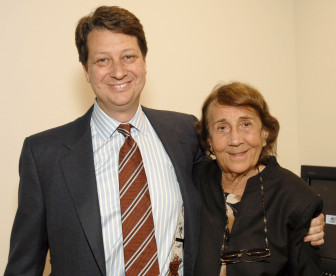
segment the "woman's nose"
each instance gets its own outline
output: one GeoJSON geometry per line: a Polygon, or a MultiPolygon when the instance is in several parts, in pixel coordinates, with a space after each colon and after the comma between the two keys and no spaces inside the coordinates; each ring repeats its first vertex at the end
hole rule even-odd
{"type": "Polygon", "coordinates": [[[232,128],[230,134],[229,141],[229,145],[233,146],[237,146],[241,144],[242,140],[242,138],[238,129],[236,128],[232,128]]]}

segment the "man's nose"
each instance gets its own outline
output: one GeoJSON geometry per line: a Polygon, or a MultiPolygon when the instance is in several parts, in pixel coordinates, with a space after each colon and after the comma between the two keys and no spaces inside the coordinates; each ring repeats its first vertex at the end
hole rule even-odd
{"type": "Polygon", "coordinates": [[[117,61],[119,62],[113,62],[110,69],[110,77],[118,79],[122,79],[126,74],[127,76],[127,70],[126,72],[125,65],[121,63],[123,62],[117,61]]]}

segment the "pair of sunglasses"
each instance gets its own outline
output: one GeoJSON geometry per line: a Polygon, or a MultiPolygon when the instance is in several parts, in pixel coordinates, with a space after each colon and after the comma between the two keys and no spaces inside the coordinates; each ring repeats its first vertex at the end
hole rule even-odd
{"type": "Polygon", "coordinates": [[[256,248],[254,249],[242,249],[237,251],[223,252],[221,255],[221,260],[220,260],[222,264],[233,264],[243,262],[247,262],[266,261],[271,255],[271,251],[267,248],[256,248]]]}

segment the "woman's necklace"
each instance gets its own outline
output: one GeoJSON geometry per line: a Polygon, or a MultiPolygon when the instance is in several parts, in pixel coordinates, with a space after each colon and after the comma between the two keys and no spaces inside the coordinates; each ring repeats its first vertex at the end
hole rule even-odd
{"type": "MultiPolygon", "coordinates": [[[[226,252],[228,248],[228,244],[229,240],[230,232],[232,228],[233,224],[234,217],[231,218],[231,221],[229,221],[229,220],[228,201],[227,194],[233,194],[234,189],[233,189],[230,187],[231,192],[230,193],[226,193],[225,190],[225,186],[223,182],[222,181],[223,198],[224,196],[225,204],[225,210],[227,219],[226,222],[226,226],[225,226],[223,242],[221,250],[222,252],[226,252]],[[229,224],[231,224],[231,228],[230,230],[229,224]]],[[[255,175],[259,174],[259,176],[261,184],[261,189],[263,190],[262,180],[261,175],[259,170],[259,166],[257,165],[255,169],[255,172],[251,177],[255,175]]],[[[238,195],[242,196],[243,193],[245,189],[246,184],[248,179],[247,179],[245,184],[243,186],[243,192],[239,191],[238,195]]],[[[236,192],[235,195],[237,195],[236,192]]]]}

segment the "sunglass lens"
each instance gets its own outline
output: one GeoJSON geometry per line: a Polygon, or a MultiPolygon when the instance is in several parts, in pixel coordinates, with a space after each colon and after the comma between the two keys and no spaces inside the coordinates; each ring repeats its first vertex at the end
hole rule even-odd
{"type": "Polygon", "coordinates": [[[239,251],[231,251],[229,252],[223,253],[222,256],[223,259],[228,259],[240,257],[242,256],[242,253],[239,251]]]}
{"type": "Polygon", "coordinates": [[[252,249],[247,251],[246,254],[250,256],[264,256],[268,254],[268,250],[264,248],[258,248],[256,249],[252,249]]]}

